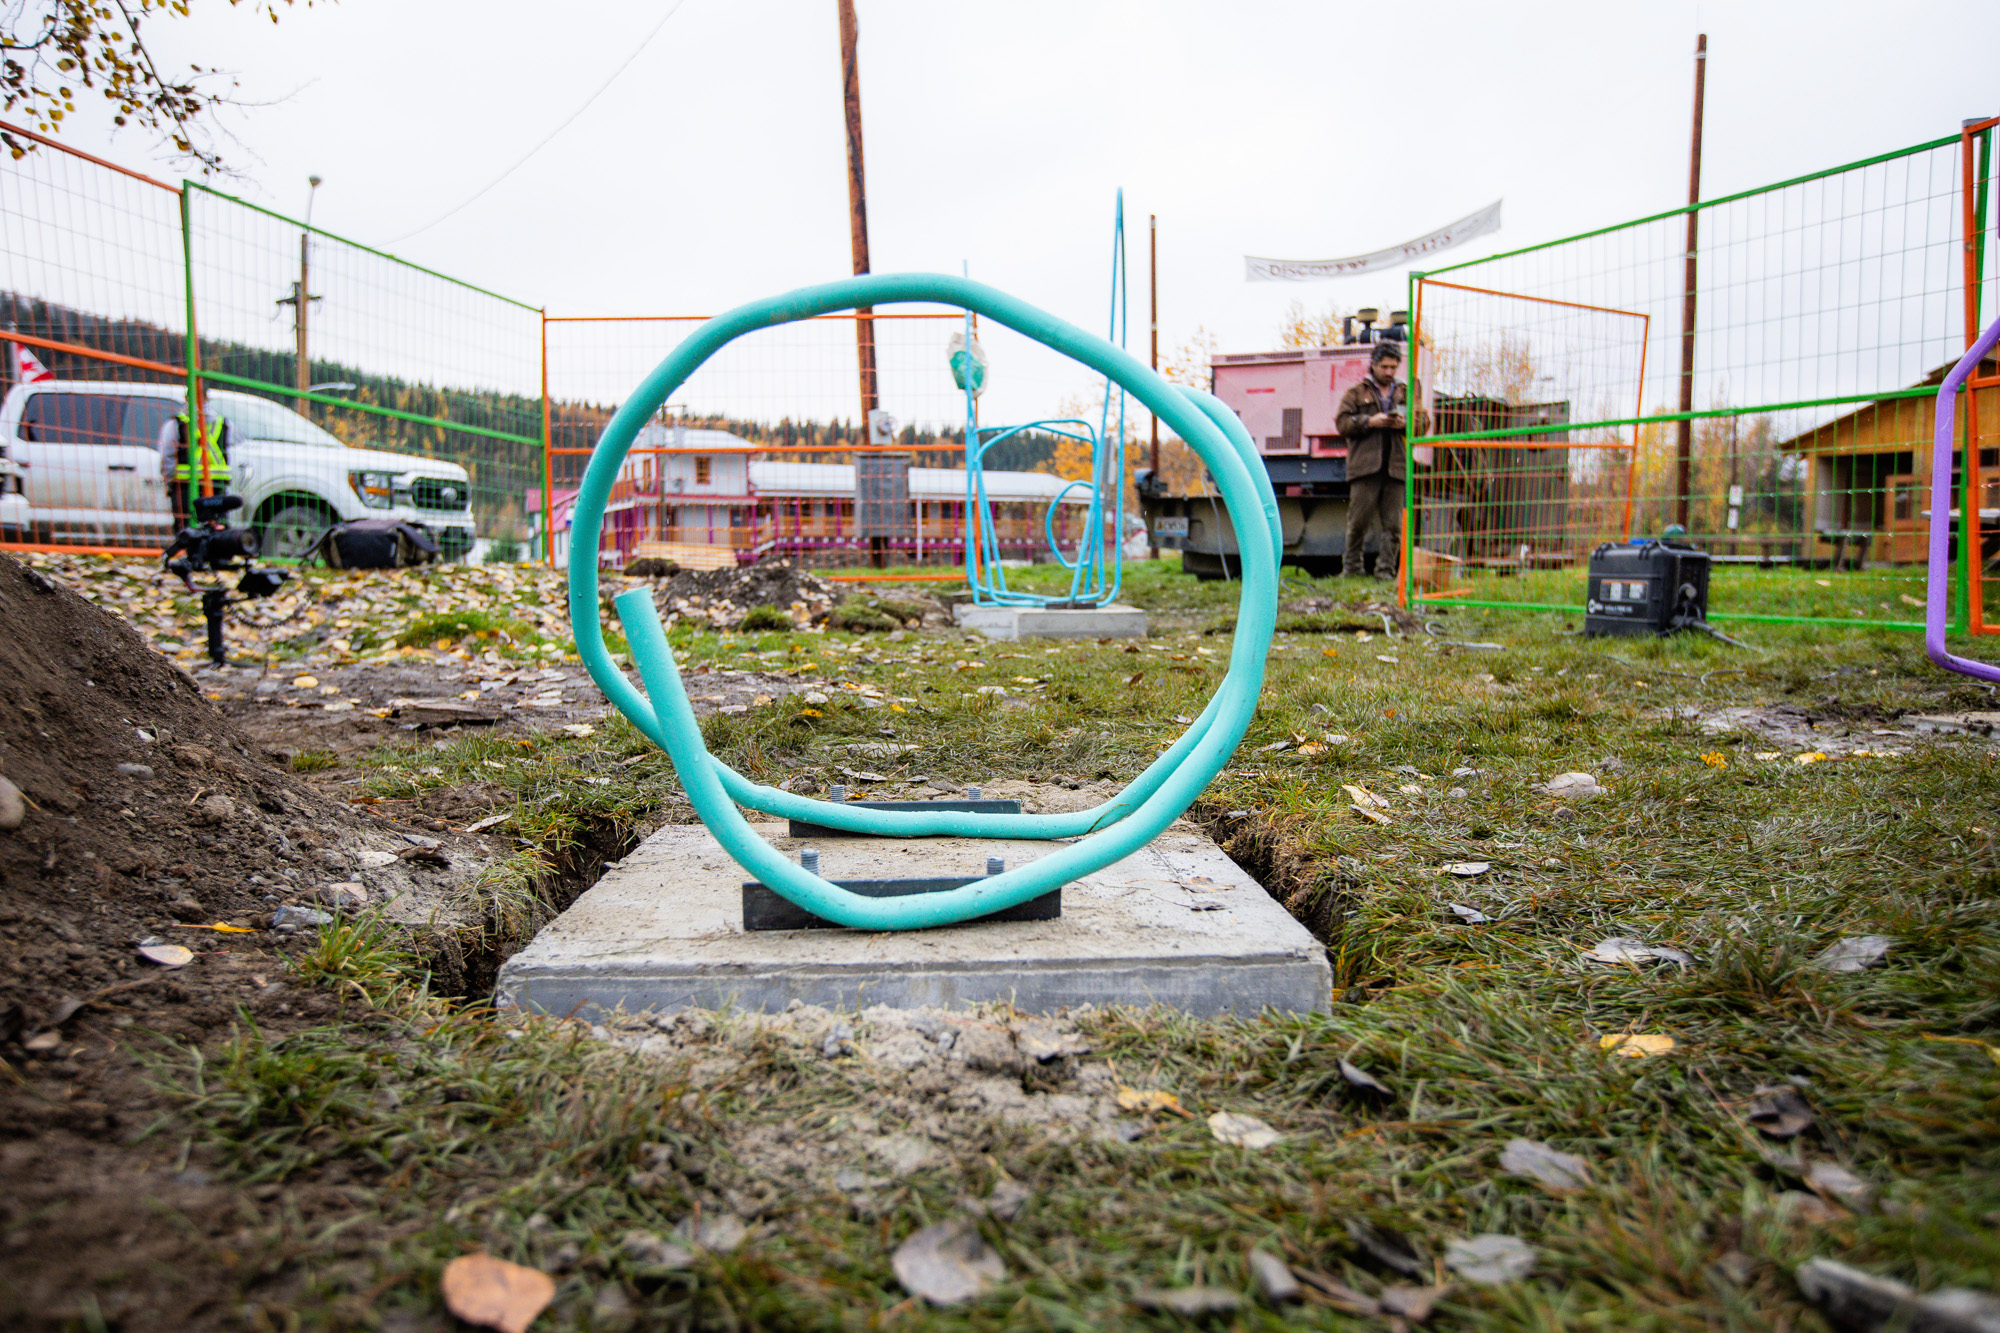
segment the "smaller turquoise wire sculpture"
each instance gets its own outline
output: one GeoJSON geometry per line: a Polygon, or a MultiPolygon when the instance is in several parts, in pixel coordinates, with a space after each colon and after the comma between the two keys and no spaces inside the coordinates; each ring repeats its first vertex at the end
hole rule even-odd
{"type": "MultiPolygon", "coordinates": [[[[954,376],[965,395],[965,450],[967,530],[978,536],[965,547],[965,573],[975,605],[1092,608],[1115,602],[1122,588],[1124,442],[1126,433],[1125,389],[1108,375],[1097,425],[1080,418],[1053,418],[1000,427],[980,427],[975,404],[987,369],[973,336],[972,314],[968,309],[962,340],[950,353],[954,376]],[[1044,537],[1056,561],[1073,574],[1067,594],[1043,595],[1009,589],[994,514],[985,486],[984,459],[993,448],[1027,431],[1078,441],[1091,447],[1092,478],[1067,482],[1045,508],[1044,537]],[[1064,551],[1055,530],[1056,519],[1071,491],[1087,487],[1088,511],[1074,558],[1064,551]],[[1107,541],[1107,508],[1112,522],[1107,541]]],[[[1109,334],[1122,351],[1128,342],[1129,318],[1122,189],[1116,193],[1109,334]]]]}
{"type": "Polygon", "coordinates": [[[746,872],[798,907],[842,926],[875,931],[920,929],[971,920],[1027,901],[1133,854],[1167,829],[1227,763],[1254,717],[1276,618],[1280,540],[1276,499],[1248,433],[1214,396],[1173,385],[1119,348],[990,287],[943,274],[858,276],[748,304],[707,321],[690,334],[618,409],[593,452],[575,503],[569,585],[571,623],[580,657],[611,703],[669,755],[694,810],[718,843],[746,872]],[[606,504],[637,433],[691,374],[729,342],[749,332],[840,310],[909,303],[949,304],[978,314],[1054,348],[1113,380],[1192,446],[1214,476],[1241,538],[1241,597],[1227,673],[1218,691],[1192,725],[1118,796],[1094,809],[1057,815],[1005,814],[936,810],[876,810],[799,796],[753,782],[708,753],[649,589],[628,590],[614,604],[646,693],[627,680],[607,651],[600,620],[598,545],[606,504]],[[900,837],[949,836],[1074,841],[1047,856],[947,891],[889,898],[858,895],[787,859],[749,825],[739,807],[853,833],[900,837]]]}

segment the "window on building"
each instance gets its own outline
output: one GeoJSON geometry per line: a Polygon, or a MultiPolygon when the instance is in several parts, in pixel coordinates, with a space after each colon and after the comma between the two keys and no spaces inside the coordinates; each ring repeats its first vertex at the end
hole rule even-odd
{"type": "Polygon", "coordinates": [[[694,461],[695,474],[694,479],[696,485],[707,485],[711,483],[712,471],[712,459],[704,456],[697,456],[694,461]]]}

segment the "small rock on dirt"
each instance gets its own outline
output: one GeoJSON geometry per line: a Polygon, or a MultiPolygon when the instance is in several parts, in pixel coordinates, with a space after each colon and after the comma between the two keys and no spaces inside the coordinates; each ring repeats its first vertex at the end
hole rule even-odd
{"type": "Polygon", "coordinates": [[[1553,1190],[1572,1191],[1584,1188],[1590,1181],[1590,1167],[1583,1158],[1558,1151],[1539,1141],[1516,1138],[1509,1141],[1503,1150],[1499,1160],[1502,1169],[1512,1175],[1533,1180],[1553,1190]]]}
{"type": "Polygon", "coordinates": [[[115,770],[119,775],[142,781],[152,781],[155,776],[154,770],[148,765],[132,763],[120,763],[115,766],[115,770]]]}
{"type": "Polygon", "coordinates": [[[1278,1143],[1284,1136],[1257,1117],[1231,1112],[1217,1112],[1208,1117],[1208,1124],[1215,1139],[1224,1144],[1254,1150],[1260,1150],[1278,1143]]]}
{"type": "Polygon", "coordinates": [[[1143,1288],[1133,1294],[1134,1303],[1146,1309],[1171,1313],[1190,1319],[1232,1314],[1242,1306],[1242,1299],[1237,1293],[1219,1288],[1199,1286],[1177,1288],[1143,1288]]]}
{"type": "Polygon", "coordinates": [[[1006,1277],[1006,1268],[1000,1256],[985,1244],[976,1224],[963,1218],[928,1226],[910,1235],[892,1255],[891,1266],[903,1288],[937,1306],[956,1305],[980,1296],[1006,1277]]]}
{"type": "Polygon", "coordinates": [[[331,924],[334,919],[329,913],[308,907],[285,905],[273,910],[272,925],[274,929],[289,926],[296,928],[313,928],[331,924]]]}
{"type": "Polygon", "coordinates": [[[1859,972],[1881,960],[1895,942],[1889,937],[1877,935],[1844,936],[1810,959],[1810,967],[1829,972],[1859,972]]]}
{"type": "Polygon", "coordinates": [[[24,821],[26,810],[25,800],[19,788],[7,778],[0,776],[0,830],[17,830],[24,821]]]}
{"type": "Polygon", "coordinates": [[[1534,1247],[1516,1237],[1502,1234],[1487,1233],[1447,1243],[1445,1263],[1464,1280],[1480,1285],[1497,1285],[1516,1280],[1531,1272],[1537,1260],[1534,1247]]]}
{"type": "Polygon", "coordinates": [[[235,803],[229,796],[218,793],[206,797],[191,813],[189,822],[202,827],[214,827],[226,824],[235,815],[235,803]]]}
{"type": "Polygon", "coordinates": [[[1260,1293],[1269,1304],[1278,1305],[1299,1300],[1302,1293],[1301,1285],[1284,1261],[1264,1250],[1252,1250],[1248,1257],[1249,1266],[1256,1281],[1260,1293]]]}

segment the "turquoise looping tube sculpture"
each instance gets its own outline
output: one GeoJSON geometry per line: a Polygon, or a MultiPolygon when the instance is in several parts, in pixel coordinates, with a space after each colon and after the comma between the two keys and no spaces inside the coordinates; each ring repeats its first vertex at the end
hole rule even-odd
{"type": "Polygon", "coordinates": [[[746,304],[702,324],[649,375],[617,411],[594,449],[573,509],[569,585],[572,628],[585,667],[613,705],[668,753],[698,816],[739,865],[789,901],[821,917],[858,930],[907,930],[953,924],[1013,906],[1102,868],[1146,845],[1180,815],[1229,760],[1254,716],[1276,617],[1280,536],[1275,498],[1251,441],[1238,420],[1214,396],[1175,386],[1115,346],[983,284],[939,273],[859,276],[746,304]],[[754,783],[708,754],[649,591],[635,588],[614,601],[646,694],[632,687],[606,650],[599,618],[598,538],[608,497],[636,434],[675,390],[718,349],[745,333],[839,310],[913,302],[952,305],[976,312],[1070,356],[1120,384],[1193,447],[1216,480],[1238,531],[1243,587],[1227,673],[1218,692],[1189,729],[1116,799],[1091,811],[1046,816],[874,810],[805,798],[754,783]],[[875,836],[959,836],[1081,840],[1034,861],[947,892],[878,899],[853,894],[786,859],[750,828],[737,806],[875,836]]]}

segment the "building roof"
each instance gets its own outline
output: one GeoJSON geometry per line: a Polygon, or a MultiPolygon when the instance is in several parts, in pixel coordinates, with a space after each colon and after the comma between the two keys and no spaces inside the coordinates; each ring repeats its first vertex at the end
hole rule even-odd
{"type": "Polygon", "coordinates": [[[714,453],[755,452],[760,446],[726,431],[708,428],[687,428],[679,431],[673,426],[655,421],[642,426],[634,439],[632,448],[677,448],[714,453]]]}
{"type": "MultiPolygon", "coordinates": [[[[1827,443],[1839,441],[1843,429],[1858,426],[1863,415],[1876,414],[1885,407],[1893,408],[1912,402],[1922,404],[1925,413],[1934,411],[1934,401],[1926,402],[1921,397],[1881,399],[1863,403],[1840,415],[1778,443],[1777,448],[1780,452],[1804,453],[1827,447],[1827,443]]],[[[1954,361],[1933,369],[1911,388],[1940,386],[1948,373],[1958,363],[1954,361]]],[[[1977,376],[1989,377],[1996,373],[1996,362],[1988,357],[1977,368],[1977,376]]]]}

